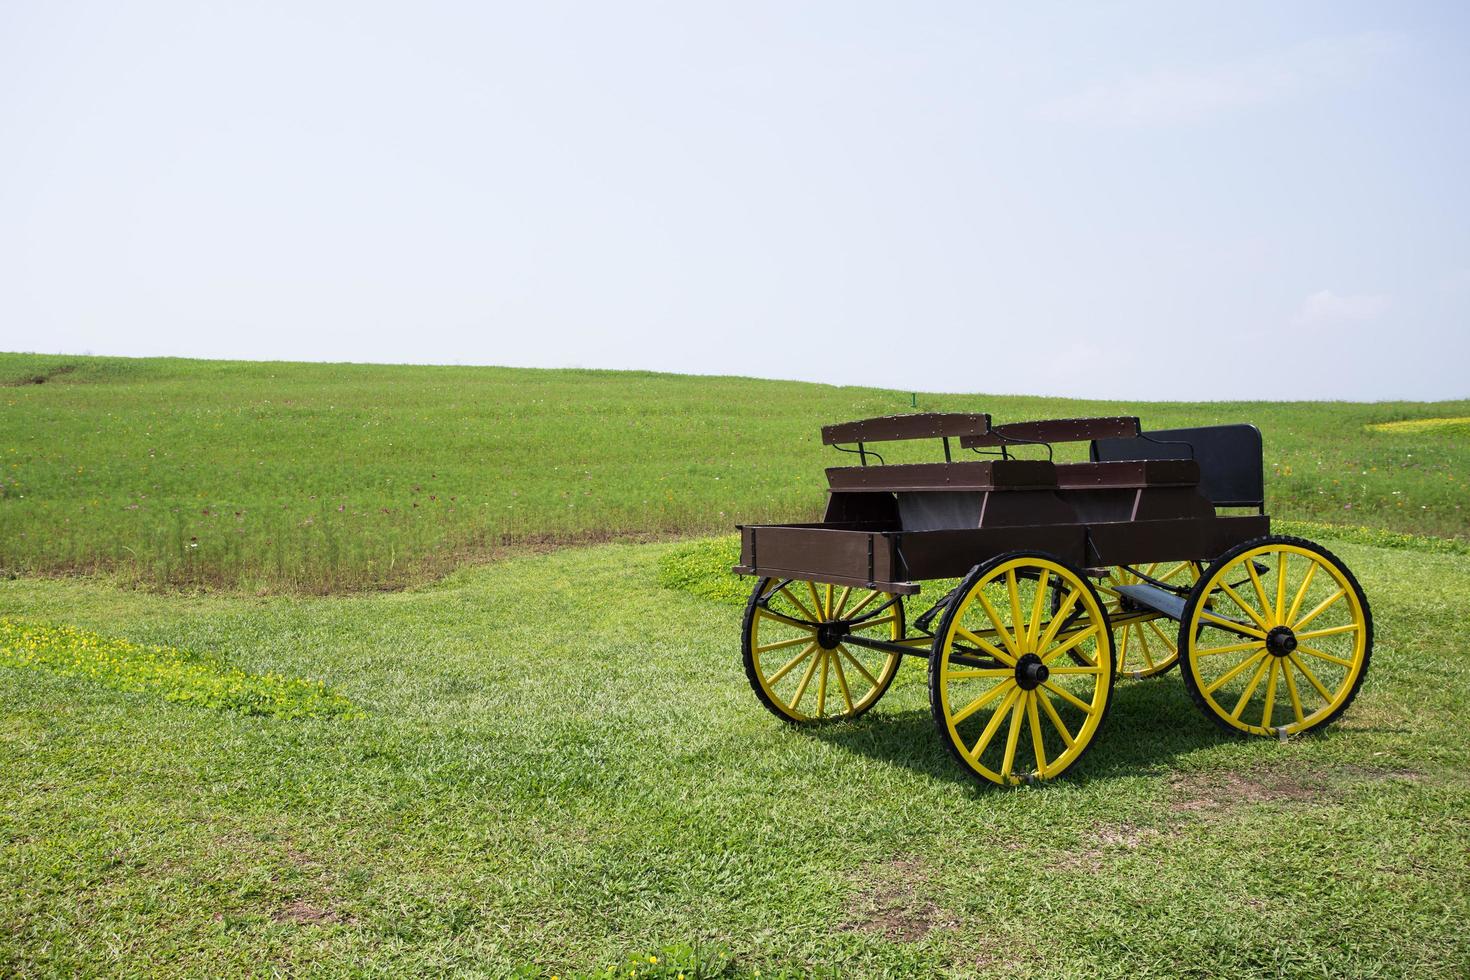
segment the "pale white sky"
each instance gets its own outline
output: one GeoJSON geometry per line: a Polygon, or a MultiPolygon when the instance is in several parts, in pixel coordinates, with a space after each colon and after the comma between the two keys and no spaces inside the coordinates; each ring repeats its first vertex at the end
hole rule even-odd
{"type": "Polygon", "coordinates": [[[605,367],[752,375],[916,389],[1146,398],[1444,398],[1470,393],[1470,5],[1455,3],[724,3],[89,3],[0,2],[0,349],[144,355],[605,367]]]}

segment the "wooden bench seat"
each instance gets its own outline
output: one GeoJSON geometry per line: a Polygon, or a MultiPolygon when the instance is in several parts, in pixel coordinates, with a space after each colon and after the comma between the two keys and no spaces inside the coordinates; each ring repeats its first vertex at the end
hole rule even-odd
{"type": "Polygon", "coordinates": [[[898,464],[881,466],[828,468],[826,472],[831,490],[837,492],[987,491],[1057,489],[1057,467],[1048,461],[1026,460],[995,460],[940,463],[898,464]]]}
{"type": "Polygon", "coordinates": [[[1056,475],[1059,488],[1063,490],[1082,489],[1129,489],[1149,487],[1194,487],[1200,483],[1200,467],[1195,461],[1186,459],[1159,459],[1153,460],[1091,462],[1056,464],[1056,475]]]}

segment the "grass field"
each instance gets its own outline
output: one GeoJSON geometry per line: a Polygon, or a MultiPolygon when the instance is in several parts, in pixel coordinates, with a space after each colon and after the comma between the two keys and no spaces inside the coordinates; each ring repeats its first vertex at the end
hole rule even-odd
{"type": "Polygon", "coordinates": [[[136,583],[316,592],[420,583],[466,562],[539,545],[726,531],[739,520],[812,519],[823,503],[823,468],[846,460],[817,442],[821,423],[919,409],[989,411],[999,419],[1097,414],[1139,413],[1151,427],[1231,421],[1254,421],[1265,434],[1269,505],[1274,515],[1470,540],[1470,442],[1457,424],[1367,429],[1385,422],[1470,417],[1470,401],[1431,403],[1124,404],[985,395],[930,395],[785,382],[618,372],[70,358],[9,354],[0,356],[0,567],[13,575],[106,571],[136,583]]]}
{"type": "Polygon", "coordinates": [[[803,975],[822,967],[850,976],[1464,976],[1470,968],[1470,743],[1462,720],[1470,689],[1461,612],[1470,601],[1470,557],[1326,541],[1355,567],[1375,605],[1378,639],[1371,677],[1350,713],[1322,735],[1283,743],[1225,738],[1191,705],[1176,674],[1121,685],[1095,749],[1059,782],[1010,792],[981,789],[960,773],[934,736],[920,667],[905,665],[894,688],[863,721],[813,732],[788,729],[756,704],[737,663],[738,606],[650,586],[672,544],[610,545],[507,560],[409,591],[338,597],[171,596],[78,580],[0,582],[0,601],[9,614],[217,654],[245,671],[319,677],[363,710],[362,717],[291,720],[201,709],[38,670],[0,670],[0,974],[367,972],[548,976],[620,968],[635,954],[653,976],[672,947],[701,946],[714,966],[693,975],[803,975]]]}
{"type": "Polygon", "coordinates": [[[1470,973],[1470,667],[1460,612],[1470,605],[1469,403],[1122,405],[992,396],[915,396],[920,409],[992,410],[999,418],[1139,411],[1152,426],[1248,420],[1266,433],[1269,506],[1284,530],[1318,539],[1349,562],[1372,600],[1377,642],[1369,678],[1351,710],[1323,733],[1282,742],[1228,738],[1194,708],[1177,675],[1120,683],[1095,747],[1057,782],[1007,792],[978,785],[958,769],[934,734],[922,667],[908,663],[878,707],[855,723],[800,731],[781,724],[758,704],[739,666],[740,598],[750,584],[727,574],[730,526],[738,520],[811,517],[822,500],[820,423],[910,409],[908,393],[752,380],[602,372],[237,363],[0,355],[0,797],[0,976],[362,974],[548,977],[706,976],[1463,977],[1470,973]]]}

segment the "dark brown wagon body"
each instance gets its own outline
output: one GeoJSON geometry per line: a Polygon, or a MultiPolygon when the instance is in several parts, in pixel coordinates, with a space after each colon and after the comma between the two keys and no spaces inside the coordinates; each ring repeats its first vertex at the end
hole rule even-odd
{"type": "MultiPolygon", "coordinates": [[[[1200,463],[1191,459],[1098,460],[1071,464],[1004,457],[1000,459],[828,468],[829,498],[824,521],[815,524],[743,525],[740,573],[875,588],[899,594],[916,594],[921,581],[959,577],[986,559],[1016,550],[1040,550],[1081,568],[1208,558],[1270,531],[1265,515],[1221,516],[1202,491],[1200,463]]],[[[985,415],[911,415],[843,424],[824,428],[824,442],[860,441],[865,464],[868,442],[926,437],[959,438],[963,448],[1000,447],[1010,454],[1047,441],[1142,440],[1137,419],[1074,419],[991,427],[985,415]]],[[[1155,442],[1151,445],[1182,452],[1181,445],[1155,442]]]]}
{"type": "Polygon", "coordinates": [[[1312,542],[1272,535],[1265,511],[1261,434],[1248,424],[1144,432],[1135,417],[1047,420],[994,425],[987,414],[905,414],[825,426],[822,442],[856,456],[858,465],[828,468],[826,510],[819,523],[741,525],[740,574],[759,577],[744,616],[742,642],[746,671],[757,697],[775,714],[794,724],[856,718],[883,696],[902,657],[928,659],[931,707],[941,738],[963,767],[1002,785],[1057,775],[1077,761],[1106,713],[1115,676],[1154,677],[1180,663],[1189,695],[1226,730],[1285,738],[1327,723],[1347,708],[1363,678],[1371,649],[1371,616],[1361,589],[1341,561],[1312,542]],[[919,438],[940,441],[944,461],[888,465],[872,445],[919,438]],[[904,605],[928,580],[962,580],[911,620],[904,605]],[[1088,443],[1087,461],[1055,463],[1053,443],[1088,443]],[[1029,742],[1036,763],[1027,773],[1017,766],[1018,746],[1029,742]],[[1143,662],[1128,670],[1129,637],[1136,638],[1143,662]],[[1178,622],[1177,643],[1158,624],[1178,622]],[[976,696],[958,694],[967,682],[980,685],[976,696]],[[880,657],[865,666],[854,652],[880,657]]]}

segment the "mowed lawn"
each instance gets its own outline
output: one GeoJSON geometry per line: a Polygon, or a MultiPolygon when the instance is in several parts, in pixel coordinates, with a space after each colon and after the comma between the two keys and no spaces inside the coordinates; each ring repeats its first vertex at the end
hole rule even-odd
{"type": "MultiPolygon", "coordinates": [[[[992,395],[939,395],[741,378],[623,372],[461,367],[225,362],[0,354],[0,574],[110,573],[140,584],[276,592],[325,592],[420,583],[466,563],[539,546],[728,531],[736,521],[812,520],[820,516],[825,486],[822,468],[853,460],[819,444],[819,427],[833,421],[910,411],[989,411],[999,420],[1137,413],[1149,428],[1245,421],[1263,429],[1270,509],[1275,516],[1470,540],[1470,401],[1430,403],[1123,403],[992,395]]],[[[890,461],[938,458],[936,446],[883,447],[890,461]]],[[[993,379],[977,366],[976,388],[993,379]]]]}
{"type": "Polygon", "coordinates": [[[888,697],[860,722],[808,732],[787,728],[758,705],[738,665],[738,608],[653,585],[666,544],[612,544],[507,560],[408,591],[322,598],[160,593],[77,579],[0,582],[6,614],[211,652],[246,670],[319,677],[363,709],[359,719],[280,720],[177,705],[31,669],[0,669],[0,974],[234,975],[313,971],[553,976],[666,960],[664,948],[698,944],[728,975],[965,976],[1464,976],[1470,972],[1470,673],[1464,612],[1470,605],[1470,557],[1324,540],[1354,567],[1373,603],[1378,639],[1366,687],[1346,717],[1323,733],[1285,743],[1228,739],[1194,709],[1175,674],[1122,683],[1096,748],[1059,782],[1007,792],[979,786],[958,771],[934,736],[919,664],[906,664],[888,697]]]}

